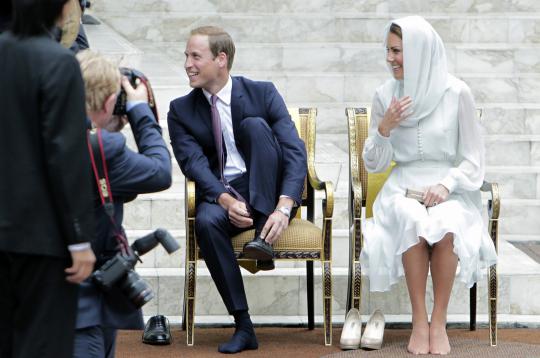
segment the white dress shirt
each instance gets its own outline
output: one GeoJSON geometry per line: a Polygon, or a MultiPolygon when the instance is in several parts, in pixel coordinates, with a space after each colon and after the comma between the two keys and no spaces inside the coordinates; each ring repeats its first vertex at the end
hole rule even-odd
{"type": "MultiPolygon", "coordinates": [[[[231,110],[232,80],[230,76],[226,84],[216,95],[219,99],[216,103],[221,122],[221,127],[226,150],[227,153],[224,171],[224,177],[229,182],[239,177],[246,172],[246,165],[236,146],[234,137],[231,110]]],[[[212,94],[203,89],[203,93],[211,105],[211,98],[212,94]]]]}

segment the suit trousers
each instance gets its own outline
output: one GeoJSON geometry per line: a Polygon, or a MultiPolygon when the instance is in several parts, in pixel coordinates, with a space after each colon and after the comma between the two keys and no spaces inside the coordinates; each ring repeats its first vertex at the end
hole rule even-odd
{"type": "Polygon", "coordinates": [[[70,266],[70,259],[5,252],[0,252],[0,358],[72,358],[78,293],[78,285],[67,283],[64,269],[70,266]]]}
{"type": "MultiPolygon", "coordinates": [[[[206,264],[229,313],[232,314],[236,311],[248,309],[247,300],[239,266],[234,253],[230,238],[235,235],[251,228],[241,229],[234,226],[230,223],[227,211],[217,203],[201,202],[197,207],[195,226],[197,241],[206,264]]],[[[270,128],[264,119],[252,117],[244,119],[240,125],[238,136],[244,141],[240,147],[244,155],[247,171],[244,175],[229,183],[247,200],[253,209],[267,216],[273,212],[278,199],[278,186],[281,176],[281,150],[270,128]]]]}
{"type": "Polygon", "coordinates": [[[92,326],[81,329],[77,329],[75,335],[74,353],[72,358],[114,358],[115,352],[117,329],[113,328],[105,328],[101,326],[92,326]]]}

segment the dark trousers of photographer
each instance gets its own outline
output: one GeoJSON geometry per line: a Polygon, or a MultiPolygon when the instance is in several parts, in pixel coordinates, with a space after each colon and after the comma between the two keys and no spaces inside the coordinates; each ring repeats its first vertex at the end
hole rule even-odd
{"type": "Polygon", "coordinates": [[[70,259],[57,257],[14,253],[0,251],[0,358],[67,358],[72,356],[74,331],[76,317],[78,286],[67,282],[64,269],[70,265],[70,259]]]}
{"type": "Polygon", "coordinates": [[[85,328],[76,330],[74,345],[74,358],[110,358],[114,357],[116,345],[115,341],[116,339],[117,330],[113,328],[108,328],[100,326],[92,326],[85,328]]]}

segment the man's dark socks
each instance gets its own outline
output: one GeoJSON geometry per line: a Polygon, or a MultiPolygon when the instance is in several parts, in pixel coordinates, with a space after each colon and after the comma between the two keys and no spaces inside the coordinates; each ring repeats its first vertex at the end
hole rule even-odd
{"type": "Polygon", "coordinates": [[[247,310],[237,311],[233,313],[235,319],[236,331],[228,342],[219,345],[218,351],[222,353],[237,353],[246,350],[253,350],[258,348],[258,344],[249,314],[247,310]]]}

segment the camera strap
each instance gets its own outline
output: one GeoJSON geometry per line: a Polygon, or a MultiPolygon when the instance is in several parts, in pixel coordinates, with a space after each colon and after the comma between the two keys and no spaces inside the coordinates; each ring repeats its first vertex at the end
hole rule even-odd
{"type": "Polygon", "coordinates": [[[92,168],[96,182],[99,195],[105,212],[111,221],[115,232],[115,237],[123,254],[127,253],[129,249],[129,244],[122,230],[119,229],[114,217],[114,207],[112,193],[109,180],[103,145],[101,129],[97,128],[87,130],[87,141],[91,162],[92,168]]]}

